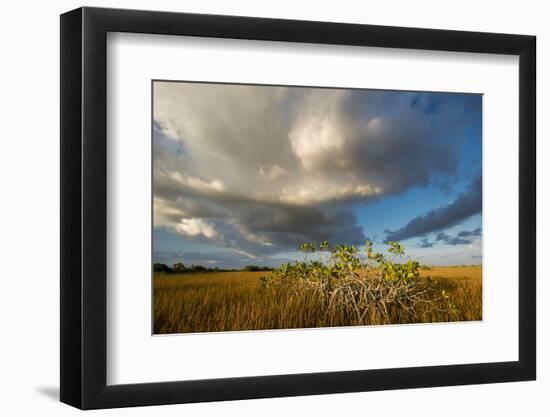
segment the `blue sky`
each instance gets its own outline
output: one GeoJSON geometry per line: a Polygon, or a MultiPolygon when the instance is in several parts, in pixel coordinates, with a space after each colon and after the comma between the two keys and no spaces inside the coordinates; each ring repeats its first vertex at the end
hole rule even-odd
{"type": "Polygon", "coordinates": [[[482,230],[481,202],[482,136],[482,95],[469,94],[308,88],[172,82],[154,82],[153,153],[154,215],[153,248],[155,262],[195,264],[224,268],[238,268],[248,264],[273,266],[298,257],[297,247],[303,242],[327,240],[334,244],[345,243],[361,245],[371,238],[381,250],[389,239],[403,242],[409,256],[430,265],[481,264],[482,230]]]}

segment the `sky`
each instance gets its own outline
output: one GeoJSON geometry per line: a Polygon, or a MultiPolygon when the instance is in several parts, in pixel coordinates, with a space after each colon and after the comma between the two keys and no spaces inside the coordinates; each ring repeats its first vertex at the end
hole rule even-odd
{"type": "Polygon", "coordinates": [[[246,265],[276,266],[284,262],[300,259],[300,243],[328,241],[332,244],[344,243],[362,246],[371,239],[378,250],[384,250],[388,241],[398,241],[404,244],[407,256],[429,265],[482,264],[482,95],[472,94],[223,84],[155,81],[153,88],[153,261],[170,265],[177,262],[223,268],[240,268],[246,265]]]}

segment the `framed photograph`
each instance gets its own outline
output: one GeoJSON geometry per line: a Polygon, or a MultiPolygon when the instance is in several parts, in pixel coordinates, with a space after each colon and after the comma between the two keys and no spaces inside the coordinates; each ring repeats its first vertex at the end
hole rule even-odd
{"type": "Polygon", "coordinates": [[[93,8],[82,8],[61,15],[61,402],[88,409],[534,380],[536,375],[535,37],[530,36],[227,16],[93,8]]]}

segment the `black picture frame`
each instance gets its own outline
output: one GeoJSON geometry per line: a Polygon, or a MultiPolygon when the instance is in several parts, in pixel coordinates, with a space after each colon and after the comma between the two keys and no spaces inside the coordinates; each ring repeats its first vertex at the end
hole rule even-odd
{"type": "Polygon", "coordinates": [[[536,378],[536,51],[536,38],[531,36],[334,23],[162,12],[94,8],[83,7],[61,15],[61,313],[61,401],[82,409],[89,409],[275,397],[532,380],[536,378]],[[106,247],[107,243],[107,180],[106,41],[108,32],[121,32],[346,45],[518,55],[519,59],[519,354],[519,361],[488,363],[265,376],[119,385],[107,385],[107,303],[106,247]]]}

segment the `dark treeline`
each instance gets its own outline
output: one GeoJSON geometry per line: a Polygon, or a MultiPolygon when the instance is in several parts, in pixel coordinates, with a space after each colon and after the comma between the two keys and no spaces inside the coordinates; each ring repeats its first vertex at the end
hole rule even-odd
{"type": "Polygon", "coordinates": [[[253,272],[260,271],[271,271],[273,268],[262,266],[252,265],[248,265],[240,269],[224,269],[216,267],[214,268],[209,268],[202,265],[192,265],[188,267],[181,263],[176,263],[171,267],[165,264],[161,263],[153,263],[153,271],[156,273],[165,273],[170,274],[175,273],[179,274],[186,273],[209,272],[218,272],[241,271],[253,272]]]}

